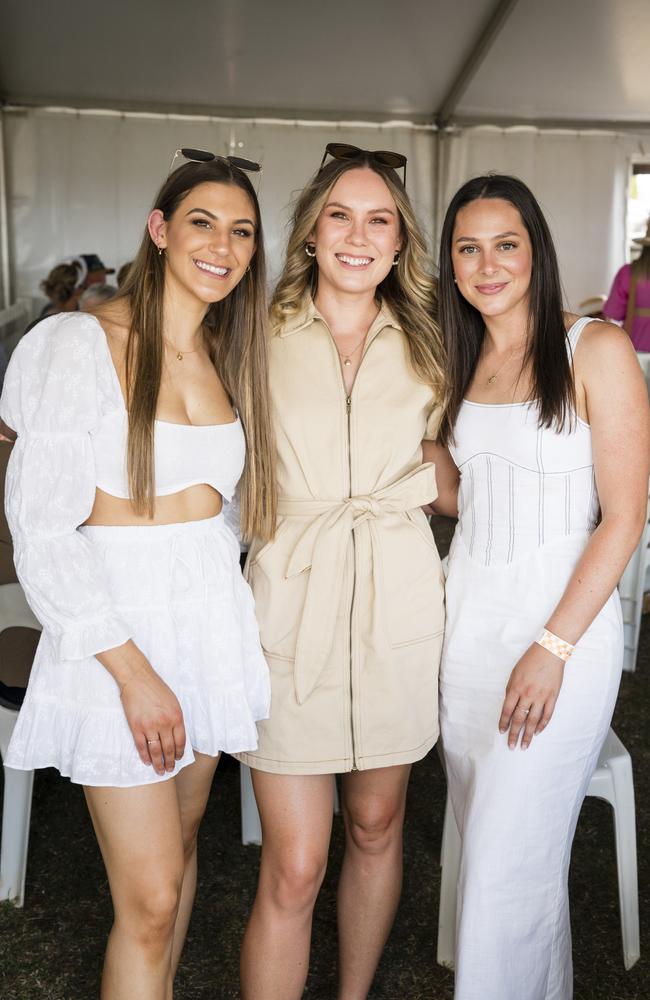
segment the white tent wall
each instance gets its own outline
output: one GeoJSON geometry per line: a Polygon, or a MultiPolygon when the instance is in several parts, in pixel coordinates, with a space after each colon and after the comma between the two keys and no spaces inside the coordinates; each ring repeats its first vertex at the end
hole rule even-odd
{"type": "Polygon", "coordinates": [[[180,145],[237,153],[263,163],[260,192],[271,276],[278,276],[291,201],[319,162],[327,141],[347,141],[369,148],[398,149],[408,156],[408,186],[420,219],[430,237],[453,192],[468,177],[491,170],[516,174],[531,185],[543,206],[556,239],[568,304],[574,308],[585,298],[608,291],[613,275],[626,256],[625,212],[630,163],[634,158],[650,158],[650,135],[482,126],[456,129],[439,136],[430,128],[402,123],[377,124],[262,121],[107,113],[70,112],[30,109],[3,112],[9,217],[9,254],[12,272],[13,298],[39,295],[38,284],[54,264],[79,253],[97,252],[108,265],[118,267],[134,255],[155,189],[165,176],[174,150],[180,145]],[[441,163],[440,185],[436,185],[435,163],[441,163]],[[441,157],[436,160],[436,141],[442,142],[441,157]]]}
{"type": "Polygon", "coordinates": [[[591,131],[546,130],[525,126],[506,128],[479,126],[446,133],[442,136],[441,181],[438,204],[443,211],[455,191],[469,178],[489,171],[513,174],[525,181],[535,193],[546,215],[557,246],[561,275],[569,307],[575,309],[583,300],[598,294],[607,294],[616,270],[625,262],[627,253],[626,204],[631,163],[635,159],[650,159],[650,135],[591,131]]]}
{"type": "Polygon", "coordinates": [[[276,277],[281,264],[291,200],[318,166],[327,142],[339,140],[374,149],[397,149],[408,155],[407,184],[420,219],[430,237],[432,230],[434,194],[434,130],[420,126],[273,122],[97,113],[73,113],[39,110],[4,112],[14,296],[38,296],[38,284],[56,263],[80,253],[97,253],[107,265],[117,267],[134,256],[155,191],[167,174],[173,151],[181,145],[243,156],[261,162],[263,167],[259,188],[270,274],[276,277]]]}

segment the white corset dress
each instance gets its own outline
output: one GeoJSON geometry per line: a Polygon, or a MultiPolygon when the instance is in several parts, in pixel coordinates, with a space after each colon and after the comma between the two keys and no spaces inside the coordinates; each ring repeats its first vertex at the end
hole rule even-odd
{"type": "MultiPolygon", "coordinates": [[[[441,671],[441,726],[451,798],[463,842],[457,916],[456,1000],[568,1000],[572,995],[571,951],[566,880],[572,839],[580,807],[611,719],[622,667],[623,639],[619,598],[615,592],[580,640],[568,664],[552,720],[526,751],[507,749],[507,737],[498,733],[498,722],[510,672],[552,614],[597,523],[599,512],[589,426],[577,417],[563,432],[539,426],[536,404],[484,405],[466,401],[460,410],[451,451],[460,471],[459,520],[450,554],[446,593],[447,621],[441,671]]],[[[567,334],[571,352],[589,318],[577,322],[567,334]]]]}

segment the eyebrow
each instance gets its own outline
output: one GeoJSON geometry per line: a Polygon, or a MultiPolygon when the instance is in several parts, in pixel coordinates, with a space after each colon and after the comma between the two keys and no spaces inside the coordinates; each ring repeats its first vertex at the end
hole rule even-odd
{"type": "MultiPolygon", "coordinates": [[[[368,210],[367,214],[371,214],[384,213],[394,215],[394,211],[389,208],[374,208],[376,209],[368,210]]],[[[328,202],[326,206],[327,208],[332,207],[338,207],[343,209],[347,211],[352,211],[354,210],[350,207],[338,202],[328,202]]]]}
{"type": "MultiPolygon", "coordinates": [[[[521,234],[514,232],[507,232],[505,233],[498,234],[491,238],[495,240],[499,240],[510,237],[520,237],[521,234]]],[[[481,239],[478,237],[460,236],[456,241],[457,243],[466,241],[469,242],[477,242],[481,239]]]]}
{"type": "MultiPolygon", "coordinates": [[[[200,212],[206,215],[210,218],[216,221],[218,217],[204,208],[196,207],[189,210],[185,215],[189,215],[195,212],[200,212]]],[[[251,219],[247,218],[243,218],[241,219],[233,220],[233,224],[240,224],[245,223],[250,224],[254,229],[255,223],[251,219]]]]}

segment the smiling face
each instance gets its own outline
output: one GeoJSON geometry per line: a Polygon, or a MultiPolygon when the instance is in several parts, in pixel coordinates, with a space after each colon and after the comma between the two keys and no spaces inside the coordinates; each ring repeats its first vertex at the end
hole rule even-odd
{"type": "Polygon", "coordinates": [[[528,313],[529,291],[533,264],[531,240],[519,212],[509,201],[497,198],[480,198],[469,203],[459,210],[456,217],[452,239],[452,264],[458,289],[465,299],[485,317],[500,317],[521,311],[525,319],[528,313]]]}
{"type": "Polygon", "coordinates": [[[227,296],[243,277],[255,251],[255,237],[257,222],[253,206],[246,192],[236,185],[216,182],[205,182],[196,186],[181,200],[169,220],[164,220],[161,210],[154,210],[149,217],[149,232],[157,246],[164,249],[166,258],[165,287],[184,291],[207,305],[221,300],[227,296]]]}
{"type": "Polygon", "coordinates": [[[319,294],[330,291],[360,294],[374,292],[391,270],[395,253],[401,247],[400,218],[395,202],[385,181],[374,171],[366,166],[345,171],[333,186],[318,218],[312,238],[316,248],[316,259],[319,270],[319,294]]]}

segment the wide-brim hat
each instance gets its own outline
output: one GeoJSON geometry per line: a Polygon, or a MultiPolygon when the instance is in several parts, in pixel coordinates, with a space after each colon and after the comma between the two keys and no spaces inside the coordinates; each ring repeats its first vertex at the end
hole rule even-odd
{"type": "Polygon", "coordinates": [[[633,242],[638,245],[643,246],[650,246],[650,222],[649,220],[645,237],[633,238],[633,242]]]}

